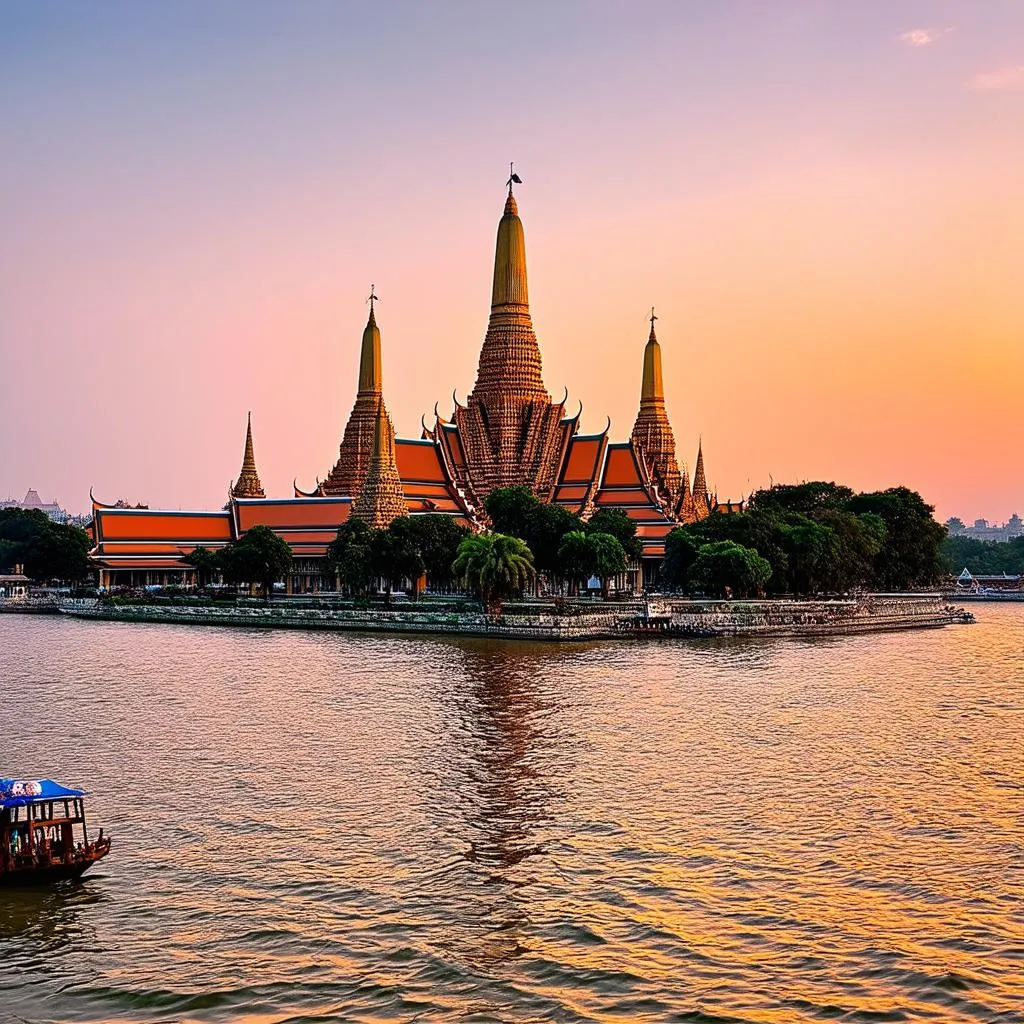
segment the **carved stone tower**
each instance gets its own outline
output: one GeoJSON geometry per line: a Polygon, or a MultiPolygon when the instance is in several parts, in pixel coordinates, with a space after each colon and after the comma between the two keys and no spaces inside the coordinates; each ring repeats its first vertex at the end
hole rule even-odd
{"type": "Polygon", "coordinates": [[[385,528],[397,518],[408,514],[403,488],[396,464],[394,442],[394,431],[385,409],[383,399],[379,398],[375,415],[373,441],[369,461],[362,488],[352,505],[351,515],[375,529],[385,528]]]}
{"type": "Polygon", "coordinates": [[[476,383],[465,407],[456,405],[454,420],[466,450],[466,464],[458,484],[481,500],[494,488],[524,484],[543,499],[551,495],[563,449],[562,403],[552,403],[541,376],[541,356],[530,316],[524,233],[511,185],[497,232],[490,317],[480,356],[476,383]]]}
{"type": "Polygon", "coordinates": [[[699,441],[698,451],[693,482],[693,500],[696,520],[705,519],[710,513],[710,497],[707,486],[702,449],[702,441],[699,441]]]}
{"type": "Polygon", "coordinates": [[[265,493],[258,475],[254,455],[251,425],[251,412],[248,419],[243,461],[239,475],[231,490],[231,495],[236,498],[265,498],[265,493]]]}
{"type": "Polygon", "coordinates": [[[676,457],[674,435],[666,413],[660,347],[656,337],[654,323],[656,319],[652,309],[650,334],[644,353],[640,406],[631,436],[633,443],[653,478],[670,503],[678,502],[680,494],[681,477],[676,457]]]}
{"type": "Polygon", "coordinates": [[[382,389],[381,336],[376,322],[373,301],[375,297],[371,295],[369,316],[362,338],[357,396],[341,440],[338,460],[322,485],[322,493],[334,496],[354,496],[359,494],[366,476],[373,445],[378,406],[383,407],[382,389]]]}

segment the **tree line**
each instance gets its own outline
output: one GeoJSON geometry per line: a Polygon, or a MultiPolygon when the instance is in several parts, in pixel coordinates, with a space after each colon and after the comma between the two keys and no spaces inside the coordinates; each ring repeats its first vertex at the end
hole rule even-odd
{"type": "Polygon", "coordinates": [[[37,509],[8,508],[0,510],[0,572],[10,573],[16,565],[23,565],[25,574],[32,579],[43,582],[59,581],[77,583],[90,577],[93,570],[88,558],[91,542],[86,531],[77,526],[54,523],[44,512],[37,509]]]}
{"type": "Polygon", "coordinates": [[[988,541],[958,536],[949,536],[942,545],[941,554],[944,570],[957,576],[965,567],[974,575],[1024,575],[1024,537],[1018,537],[1006,542],[988,541]]]}
{"type": "Polygon", "coordinates": [[[660,580],[669,588],[706,594],[734,596],[839,593],[861,588],[904,590],[935,585],[944,571],[940,553],[947,529],[933,519],[933,509],[915,492],[903,487],[861,494],[837,483],[817,481],[795,485],[778,485],[753,493],[743,513],[715,513],[701,522],[676,528],[668,534],[660,580]]]}

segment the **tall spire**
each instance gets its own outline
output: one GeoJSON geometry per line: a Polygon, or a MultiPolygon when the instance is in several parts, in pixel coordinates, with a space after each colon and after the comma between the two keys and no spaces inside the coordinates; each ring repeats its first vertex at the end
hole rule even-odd
{"type": "Polygon", "coordinates": [[[676,457],[674,436],[665,407],[661,352],[655,330],[656,315],[652,306],[650,317],[651,328],[644,352],[640,404],[631,439],[670,503],[674,504],[678,502],[681,478],[676,457]]]}
{"type": "Polygon", "coordinates": [[[492,286],[491,311],[487,331],[480,355],[477,380],[472,394],[480,398],[491,396],[512,396],[523,399],[540,398],[551,401],[542,381],[540,352],[530,316],[524,232],[510,180],[508,194],[497,231],[492,286]]]}
{"type": "Polygon", "coordinates": [[[380,332],[375,320],[374,303],[377,299],[372,285],[368,301],[370,305],[368,320],[362,336],[358,390],[360,394],[366,393],[380,394],[382,390],[381,343],[380,332]]]}
{"type": "Polygon", "coordinates": [[[351,515],[376,529],[386,528],[394,519],[408,514],[402,483],[397,468],[394,444],[394,431],[380,396],[377,402],[374,424],[373,442],[365,479],[359,494],[352,505],[351,515]]]}
{"type": "Polygon", "coordinates": [[[325,494],[333,496],[355,496],[359,494],[366,476],[374,441],[375,423],[378,405],[383,406],[382,384],[381,334],[375,318],[375,302],[379,300],[371,285],[368,319],[362,335],[357,395],[340,443],[338,459],[322,485],[325,494]]]}
{"type": "Polygon", "coordinates": [[[458,406],[452,416],[465,452],[465,460],[456,470],[457,484],[477,502],[496,488],[519,485],[546,499],[553,489],[564,450],[563,402],[553,403],[543,384],[540,352],[530,316],[524,234],[512,186],[522,181],[510,168],[508,193],[497,231],[489,323],[480,354],[476,382],[464,406],[458,406]]]}
{"type": "Polygon", "coordinates": [[[693,500],[697,519],[704,519],[710,514],[709,499],[702,449],[702,438],[699,443],[693,483],[693,500]]]}
{"type": "Polygon", "coordinates": [[[250,411],[248,415],[245,445],[242,466],[237,480],[232,487],[231,493],[234,498],[264,498],[265,494],[258,475],[254,454],[250,411]]]}

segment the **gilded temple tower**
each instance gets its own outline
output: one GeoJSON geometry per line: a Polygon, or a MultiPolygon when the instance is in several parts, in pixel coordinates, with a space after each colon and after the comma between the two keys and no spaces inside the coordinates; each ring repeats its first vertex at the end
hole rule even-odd
{"type": "Polygon", "coordinates": [[[680,499],[681,477],[676,457],[674,436],[665,408],[661,350],[655,334],[655,316],[652,308],[650,333],[644,352],[640,406],[631,437],[633,443],[652,476],[670,503],[675,503],[680,499]]]}
{"type": "Polygon", "coordinates": [[[373,442],[363,485],[352,505],[351,515],[375,529],[385,528],[397,518],[408,514],[404,493],[395,458],[394,431],[384,408],[383,398],[379,398],[375,412],[373,442]]]}
{"type": "Polygon", "coordinates": [[[243,459],[239,475],[231,488],[231,495],[236,498],[264,498],[265,494],[257,471],[254,453],[251,424],[251,413],[248,414],[247,428],[243,459]]]}
{"type": "Polygon", "coordinates": [[[466,468],[459,483],[469,493],[482,500],[494,488],[524,484],[543,499],[550,496],[564,448],[563,403],[553,403],[542,381],[540,352],[530,316],[524,232],[510,180],[508,195],[497,230],[490,316],[479,360],[477,380],[465,406],[457,406],[453,418],[466,451],[466,468]]]}
{"type": "Polygon", "coordinates": [[[695,467],[693,485],[693,500],[696,520],[705,519],[710,513],[710,506],[711,498],[707,487],[702,448],[702,441],[699,441],[698,452],[695,467]]]}
{"type": "Polygon", "coordinates": [[[323,494],[335,496],[354,496],[359,494],[366,476],[373,444],[378,407],[382,408],[386,419],[387,412],[383,405],[382,390],[381,335],[375,319],[374,302],[376,298],[371,287],[369,316],[362,338],[357,396],[340,443],[338,460],[321,486],[323,494]]]}

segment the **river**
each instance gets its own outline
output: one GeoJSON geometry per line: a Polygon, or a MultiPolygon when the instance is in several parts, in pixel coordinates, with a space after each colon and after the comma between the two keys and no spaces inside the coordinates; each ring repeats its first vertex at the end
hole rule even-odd
{"type": "Polygon", "coordinates": [[[48,890],[0,891],[0,1020],[182,1022],[443,1021],[628,1021],[727,1022],[1024,1021],[1024,605],[979,605],[977,625],[825,640],[656,641],[556,646],[446,639],[100,623],[48,617],[0,615],[0,775],[53,778],[89,789],[91,822],[115,836],[111,855],[82,882],[48,890]]]}

